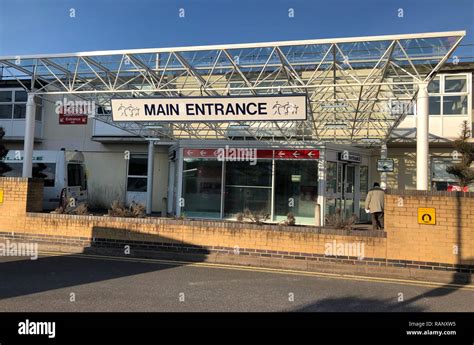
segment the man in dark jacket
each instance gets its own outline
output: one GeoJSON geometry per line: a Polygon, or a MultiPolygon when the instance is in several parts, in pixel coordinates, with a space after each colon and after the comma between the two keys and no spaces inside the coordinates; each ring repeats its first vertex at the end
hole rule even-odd
{"type": "Polygon", "coordinates": [[[384,190],[380,188],[379,183],[375,182],[372,189],[368,193],[366,198],[365,205],[366,209],[368,209],[371,214],[372,218],[372,224],[373,230],[382,230],[384,227],[384,190]]]}

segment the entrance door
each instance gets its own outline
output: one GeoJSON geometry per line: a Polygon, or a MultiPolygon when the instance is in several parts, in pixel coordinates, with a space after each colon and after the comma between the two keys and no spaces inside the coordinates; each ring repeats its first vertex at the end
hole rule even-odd
{"type": "Polygon", "coordinates": [[[328,162],[327,169],[326,192],[326,215],[332,215],[340,212],[343,219],[348,219],[354,214],[357,209],[359,199],[358,166],[342,162],[328,162]]]}
{"type": "Polygon", "coordinates": [[[342,211],[344,219],[349,219],[355,212],[356,180],[356,166],[348,164],[344,164],[343,173],[343,179],[342,183],[343,185],[342,192],[343,190],[342,197],[342,203],[343,207],[342,211]]]}

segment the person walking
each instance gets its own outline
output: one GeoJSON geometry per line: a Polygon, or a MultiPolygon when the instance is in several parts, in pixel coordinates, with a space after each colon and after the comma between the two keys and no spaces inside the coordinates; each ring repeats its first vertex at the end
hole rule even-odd
{"type": "Polygon", "coordinates": [[[372,189],[368,192],[365,203],[366,208],[371,214],[372,222],[372,226],[373,230],[384,230],[384,197],[385,193],[383,189],[380,188],[380,184],[377,182],[375,182],[372,189]]]}

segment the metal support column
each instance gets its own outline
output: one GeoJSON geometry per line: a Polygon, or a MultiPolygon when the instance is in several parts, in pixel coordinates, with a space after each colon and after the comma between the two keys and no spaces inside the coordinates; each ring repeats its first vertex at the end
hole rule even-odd
{"type": "Polygon", "coordinates": [[[25,130],[24,143],[24,153],[23,162],[22,177],[32,177],[32,162],[34,145],[35,125],[35,112],[36,108],[34,100],[34,93],[28,93],[26,108],[25,130]]]}
{"type": "Polygon", "coordinates": [[[148,163],[147,176],[147,193],[146,210],[146,214],[149,215],[152,213],[153,191],[153,182],[154,160],[154,141],[150,140],[148,144],[148,158],[147,165],[148,163]]]}
{"type": "Polygon", "coordinates": [[[424,82],[419,84],[418,83],[417,104],[416,112],[417,116],[417,129],[416,152],[417,155],[416,160],[416,182],[417,190],[428,190],[429,152],[429,97],[427,88],[428,84],[424,82]]]}

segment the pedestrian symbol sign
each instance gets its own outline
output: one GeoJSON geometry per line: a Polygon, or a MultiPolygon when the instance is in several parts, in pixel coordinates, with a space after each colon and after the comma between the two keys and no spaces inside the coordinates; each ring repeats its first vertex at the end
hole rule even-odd
{"type": "Polygon", "coordinates": [[[435,208],[418,208],[418,224],[435,225],[436,223],[436,212],[435,208]]]}

